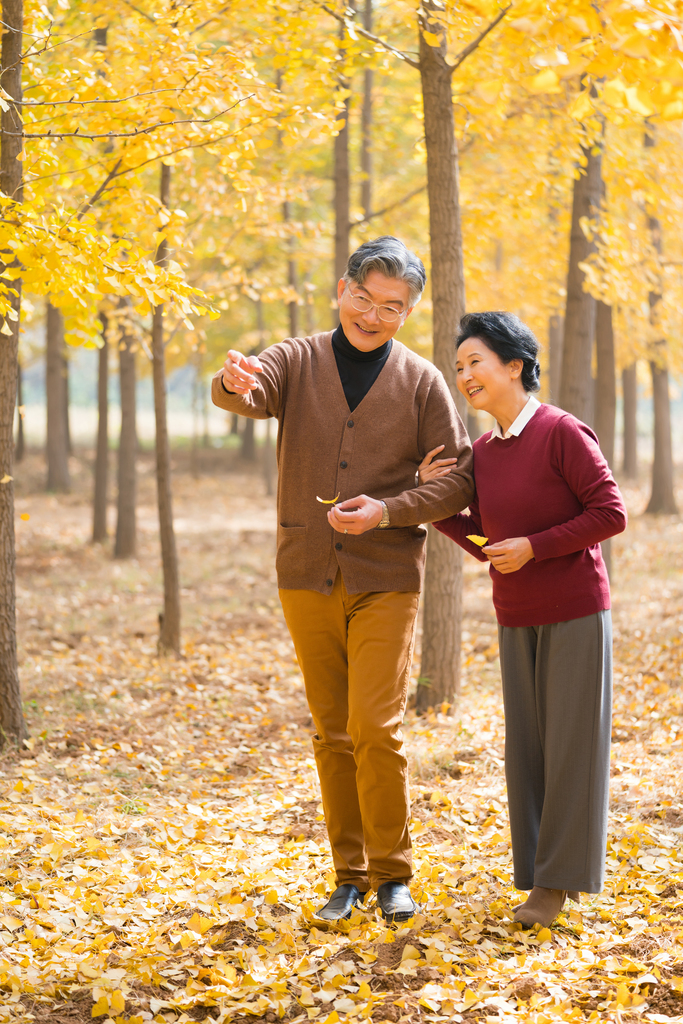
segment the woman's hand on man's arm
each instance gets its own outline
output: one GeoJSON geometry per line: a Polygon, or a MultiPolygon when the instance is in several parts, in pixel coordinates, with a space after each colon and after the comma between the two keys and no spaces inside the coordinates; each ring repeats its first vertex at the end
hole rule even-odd
{"type": "Polygon", "coordinates": [[[528,538],[520,537],[505,540],[492,545],[483,546],[482,550],[496,570],[505,574],[517,571],[530,560],[534,558],[533,548],[528,538]]]}
{"type": "Polygon", "coordinates": [[[454,466],[457,465],[457,458],[438,459],[433,461],[436,455],[444,449],[445,445],[442,444],[428,452],[420,464],[418,471],[419,475],[419,485],[423,485],[434,479],[438,479],[449,474],[454,466]]]}

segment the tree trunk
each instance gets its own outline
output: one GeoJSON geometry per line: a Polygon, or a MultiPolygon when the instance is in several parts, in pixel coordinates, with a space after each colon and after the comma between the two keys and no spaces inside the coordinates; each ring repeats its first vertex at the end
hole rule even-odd
{"type": "MultiPolygon", "coordinates": [[[[21,278],[11,282],[14,293],[11,297],[12,316],[4,317],[2,343],[0,347],[0,480],[4,481],[0,486],[0,746],[8,742],[19,743],[27,734],[22,707],[17,657],[16,624],[16,559],[15,555],[13,465],[13,435],[17,384],[18,344],[21,309],[21,278]]],[[[3,27],[0,63],[0,84],[12,102],[5,103],[0,122],[0,190],[17,204],[23,201],[23,163],[19,158],[23,148],[23,139],[15,133],[22,132],[22,58],[23,0],[2,0],[3,27]]],[[[3,213],[8,216],[11,210],[5,207],[3,213]]]]}
{"type": "Polygon", "coordinates": [[[47,491],[66,493],[70,490],[69,458],[67,417],[68,398],[66,394],[63,317],[60,311],[48,300],[46,312],[46,394],[47,416],[46,439],[47,471],[47,491]]]}
{"type": "Polygon", "coordinates": [[[242,426],[241,439],[241,446],[240,457],[245,461],[253,463],[256,459],[255,435],[254,426],[254,421],[251,417],[246,417],[242,426]]]}
{"type": "MultiPolygon", "coordinates": [[[[446,32],[436,20],[437,7],[431,0],[422,3],[423,15],[419,16],[420,69],[422,87],[427,164],[431,265],[431,289],[433,309],[433,361],[444,375],[460,412],[464,416],[464,401],[457,390],[453,330],[465,311],[465,288],[459,192],[458,150],[455,137],[452,97],[451,70],[446,61],[446,32]],[[438,34],[441,46],[430,47],[423,38],[423,30],[438,34]]],[[[430,526],[425,580],[421,671],[417,699],[418,712],[454,702],[459,691],[462,599],[462,550],[430,526]]]]}
{"type": "Polygon", "coordinates": [[[65,427],[66,443],[67,456],[71,456],[73,453],[72,441],[70,427],[70,417],[69,413],[70,407],[70,389],[69,360],[67,356],[65,345],[62,348],[62,373],[64,382],[62,394],[64,404],[63,415],[63,419],[65,427]]]}
{"type": "Polygon", "coordinates": [[[582,288],[585,276],[579,265],[596,249],[595,241],[587,238],[581,227],[581,218],[588,218],[593,221],[598,217],[601,195],[601,155],[590,148],[582,150],[588,165],[574,182],[567,289],[559,405],[579,419],[589,423],[592,418],[593,394],[591,365],[595,330],[596,300],[582,288]]]}
{"type": "Polygon", "coordinates": [[[204,369],[204,351],[199,349],[199,380],[201,389],[202,415],[203,421],[202,446],[205,450],[211,447],[210,421],[209,402],[209,390],[206,384],[204,369]]]}
{"type": "MultiPolygon", "coordinates": [[[[360,199],[364,217],[369,220],[372,212],[372,124],[373,82],[374,74],[372,69],[364,69],[364,81],[363,102],[361,116],[361,142],[360,165],[362,174],[360,199]]],[[[367,31],[372,32],[372,0],[366,0],[363,19],[364,27],[367,31]]]]}
{"type": "Polygon", "coordinates": [[[15,463],[21,462],[25,454],[24,410],[23,399],[23,378],[21,361],[18,359],[17,368],[17,431],[14,456],[15,463]]]}
{"type": "Polygon", "coordinates": [[[274,482],[276,470],[272,432],[273,418],[268,418],[265,422],[265,438],[263,452],[264,479],[266,495],[272,496],[274,492],[274,482]]]}
{"type": "Polygon", "coordinates": [[[652,470],[652,490],[646,513],[656,513],[678,514],[674,491],[674,474],[672,444],[668,368],[653,359],[649,362],[652,380],[654,423],[654,454],[652,470]]]}
{"type": "Polygon", "coordinates": [[[108,370],[109,348],[107,338],[108,317],[101,311],[100,316],[102,327],[102,345],[98,353],[98,424],[95,460],[92,543],[103,543],[107,538],[107,495],[109,451],[108,420],[108,370]]]}
{"type": "Polygon", "coordinates": [[[630,479],[636,479],[637,475],[637,363],[634,363],[622,370],[623,429],[623,474],[630,479]]]}
{"type": "Polygon", "coordinates": [[[614,338],[611,306],[598,300],[596,314],[596,341],[597,365],[596,403],[594,425],[601,449],[610,466],[614,465],[615,426],[616,416],[616,376],[614,338]]]}
{"type": "MultiPolygon", "coordinates": [[[[172,510],[171,465],[170,448],[167,421],[165,359],[163,332],[164,320],[163,303],[153,307],[152,342],[156,436],[156,464],[159,525],[164,585],[164,612],[160,615],[159,654],[180,654],[180,601],[178,560],[172,510]]],[[[160,180],[160,197],[162,206],[167,210],[170,205],[171,166],[162,162],[160,180]]],[[[156,266],[166,267],[168,262],[168,250],[166,238],[162,236],[157,249],[156,266]]]]}
{"type": "MultiPolygon", "coordinates": [[[[662,337],[650,345],[652,355],[649,361],[652,381],[654,425],[654,449],[652,469],[652,490],[646,512],[677,514],[677,508],[674,491],[674,474],[666,339],[662,337]]],[[[653,210],[648,210],[648,227],[653,248],[657,257],[661,257],[663,241],[660,221],[653,210]]],[[[662,295],[661,284],[649,292],[650,322],[653,328],[660,329],[659,311],[662,295]]],[[[656,139],[654,126],[647,125],[644,137],[644,148],[654,148],[656,139]]]]}
{"type": "Polygon", "coordinates": [[[467,417],[466,422],[468,434],[472,443],[480,436],[482,432],[480,429],[479,420],[476,411],[468,407],[467,412],[467,417]]]}
{"type": "Polygon", "coordinates": [[[199,426],[199,400],[200,380],[199,361],[200,357],[198,349],[194,355],[194,361],[192,385],[192,431],[190,455],[190,465],[191,473],[194,478],[198,478],[198,448],[199,426]]]}
{"type": "MultiPolygon", "coordinates": [[[[338,280],[344,275],[349,255],[350,243],[350,183],[349,160],[349,121],[350,99],[347,95],[344,101],[343,109],[338,115],[338,120],[343,120],[344,124],[334,139],[334,200],[335,234],[333,297],[336,302],[338,280]]],[[[350,84],[345,77],[340,77],[339,87],[346,92],[350,84]]],[[[345,39],[345,26],[340,25],[340,38],[345,39]]]]}
{"type": "MultiPolygon", "coordinates": [[[[295,238],[290,235],[287,240],[288,255],[287,268],[287,279],[289,287],[298,294],[298,270],[295,258],[295,238]]],[[[299,336],[299,305],[297,299],[293,299],[288,302],[289,324],[289,336],[294,338],[299,336]]],[[[291,219],[291,205],[288,199],[283,201],[282,208],[283,223],[288,224],[291,219]]],[[[276,74],[276,86],[278,90],[282,91],[283,78],[282,69],[277,69],[276,74]]],[[[278,148],[282,148],[282,133],[279,129],[277,133],[278,148]]]]}
{"type": "MultiPolygon", "coordinates": [[[[294,257],[295,247],[295,240],[291,235],[288,241],[288,246],[289,256],[287,265],[288,283],[289,287],[298,293],[299,284],[297,264],[294,257]]],[[[289,329],[290,337],[294,338],[299,337],[300,330],[299,321],[299,305],[297,299],[293,299],[288,303],[289,323],[289,329]]],[[[291,218],[291,210],[289,201],[283,202],[283,219],[287,224],[291,218]]]]}
{"type": "MultiPolygon", "coordinates": [[[[119,370],[121,422],[118,457],[118,477],[117,522],[114,553],[114,557],[118,559],[135,557],[136,552],[136,508],[137,474],[136,464],[138,444],[136,426],[136,367],[135,344],[130,327],[124,320],[119,344],[119,370]]],[[[122,299],[120,305],[126,317],[129,310],[129,301],[122,299]]]]}
{"type": "MultiPolygon", "coordinates": [[[[595,411],[594,426],[603,454],[611,468],[614,464],[615,424],[616,418],[616,375],[612,307],[601,301],[597,301],[595,329],[597,362],[597,377],[595,391],[595,411]]],[[[602,552],[609,576],[612,577],[612,546],[611,537],[601,543],[602,552]]]]}
{"type": "Polygon", "coordinates": [[[562,357],[564,326],[564,317],[560,314],[552,314],[549,319],[548,337],[549,341],[549,381],[550,401],[555,405],[559,404],[562,361],[562,357]]]}

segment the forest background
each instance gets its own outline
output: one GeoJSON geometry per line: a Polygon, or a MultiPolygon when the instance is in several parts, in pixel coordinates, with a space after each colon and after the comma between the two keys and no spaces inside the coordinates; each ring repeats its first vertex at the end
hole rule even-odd
{"type": "Polygon", "coordinates": [[[676,741],[680,711],[680,592],[670,575],[681,560],[674,437],[682,375],[683,5],[636,0],[512,2],[257,0],[251,3],[3,0],[0,253],[0,688],[7,788],[4,876],[8,884],[0,972],[7,1018],[146,1020],[233,1019],[584,1019],[670,1018],[682,1008],[683,968],[677,960],[676,741]],[[231,346],[253,354],[284,337],[335,326],[334,287],[352,247],[384,232],[398,235],[425,260],[430,285],[399,338],[442,369],[474,437],[488,426],[464,409],[454,386],[453,331],[464,309],[510,308],[532,326],[543,344],[543,397],[592,424],[636,514],[626,540],[605,548],[617,597],[622,803],[615,805],[611,889],[552,933],[520,938],[505,917],[511,886],[507,863],[495,643],[485,578],[431,532],[418,669],[409,724],[424,921],[396,934],[363,915],[348,934],[324,935],[313,924],[310,897],[330,882],[307,738],[306,717],[296,666],[277,610],[272,579],[273,428],[209,415],[206,385],[231,346]],[[167,377],[192,408],[191,432],[167,406],[167,377]],[[97,385],[97,423],[78,414],[87,378],[97,385]],[[215,543],[234,549],[215,581],[215,543]],[[15,619],[18,544],[20,630],[15,619]]]}

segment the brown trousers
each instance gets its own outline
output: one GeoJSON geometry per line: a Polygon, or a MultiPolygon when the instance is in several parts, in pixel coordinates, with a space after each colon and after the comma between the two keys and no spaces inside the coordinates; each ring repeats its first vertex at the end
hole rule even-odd
{"type": "Polygon", "coordinates": [[[280,599],[305,682],[307,698],[317,733],[313,739],[324,809],[338,885],[352,883],[364,892],[389,880],[407,882],[412,874],[407,765],[400,726],[404,715],[410,672],[419,594],[412,592],[374,592],[349,595],[339,573],[330,596],[307,590],[280,590],[280,599]]]}

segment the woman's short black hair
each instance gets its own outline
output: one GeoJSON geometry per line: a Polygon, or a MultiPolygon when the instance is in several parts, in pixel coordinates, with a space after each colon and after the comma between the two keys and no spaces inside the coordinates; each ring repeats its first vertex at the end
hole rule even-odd
{"type": "Polygon", "coordinates": [[[525,391],[532,392],[539,390],[540,365],[537,359],[540,346],[533,332],[514,314],[502,311],[487,311],[467,314],[461,318],[456,344],[456,349],[469,338],[475,337],[480,338],[499,358],[505,364],[520,358],[523,362],[521,378],[525,391]]]}

